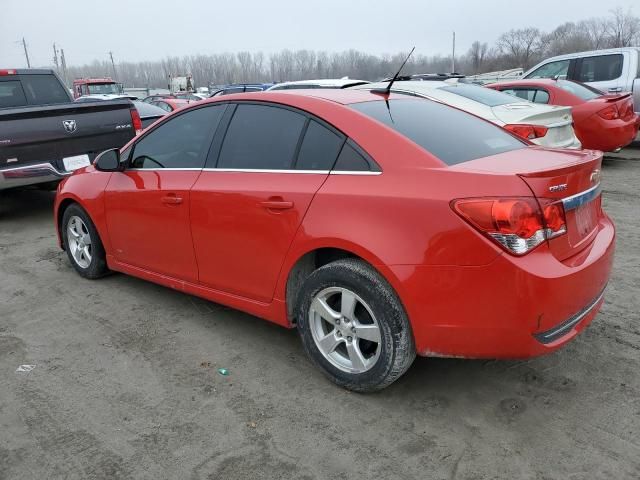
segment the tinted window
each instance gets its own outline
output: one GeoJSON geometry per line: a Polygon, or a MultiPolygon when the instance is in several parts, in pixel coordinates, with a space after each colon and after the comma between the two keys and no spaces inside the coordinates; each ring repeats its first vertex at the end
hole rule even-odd
{"type": "Polygon", "coordinates": [[[302,170],[330,170],[333,166],[344,141],[343,137],[314,121],[310,121],[303,140],[298,156],[296,168],[302,170]]]}
{"type": "Polygon", "coordinates": [[[505,89],[501,90],[502,92],[519,98],[523,100],[529,101],[533,101],[535,93],[535,90],[531,89],[517,88],[519,89],[505,89]]]}
{"type": "Polygon", "coordinates": [[[570,60],[562,60],[548,63],[540,67],[525,77],[526,78],[566,78],[569,68],[570,60]]]}
{"type": "Polygon", "coordinates": [[[348,143],[346,143],[341,151],[335,166],[333,170],[346,171],[370,171],[370,166],[366,159],[348,143]]]}
{"type": "Polygon", "coordinates": [[[619,78],[622,74],[623,58],[623,54],[617,54],[613,55],[606,55],[583,58],[577,74],[577,80],[583,82],[594,82],[611,80],[619,78]]]}
{"type": "Polygon", "coordinates": [[[291,169],[297,145],[306,117],[290,110],[271,106],[244,104],[239,104],[229,126],[222,146],[218,163],[218,168],[261,169],[291,169]]]}
{"type": "Polygon", "coordinates": [[[234,87],[236,88],[231,88],[223,90],[221,94],[224,95],[239,93],[243,93],[244,91],[244,87],[234,87]]]}
{"type": "Polygon", "coordinates": [[[549,103],[549,97],[550,99],[548,92],[545,90],[539,89],[535,91],[534,103],[545,104],[549,103]]]}
{"type": "Polygon", "coordinates": [[[569,81],[558,81],[558,86],[564,90],[586,101],[602,96],[605,93],[589,86],[569,81]]]}
{"type": "Polygon", "coordinates": [[[67,92],[54,75],[21,75],[21,82],[29,104],[39,105],[50,104],[68,103],[71,101],[67,92]]]}
{"type": "Polygon", "coordinates": [[[19,81],[2,81],[0,84],[0,108],[11,107],[25,106],[27,102],[23,89],[19,81]]]}
{"type": "Polygon", "coordinates": [[[492,89],[468,84],[462,84],[460,83],[453,86],[447,87],[443,87],[442,90],[462,96],[480,103],[484,105],[492,107],[505,104],[514,103],[512,96],[506,94],[492,89]]]}
{"type": "Polygon", "coordinates": [[[208,152],[212,137],[225,109],[226,105],[217,105],[189,111],[181,115],[176,116],[154,130],[135,145],[133,155],[132,168],[202,168],[208,152]]]}
{"type": "Polygon", "coordinates": [[[369,116],[400,133],[437,157],[445,163],[451,165],[478,158],[523,148],[525,144],[521,142],[495,125],[464,112],[445,105],[427,100],[402,99],[389,101],[389,109],[384,101],[375,101],[352,104],[351,107],[369,116]]]}

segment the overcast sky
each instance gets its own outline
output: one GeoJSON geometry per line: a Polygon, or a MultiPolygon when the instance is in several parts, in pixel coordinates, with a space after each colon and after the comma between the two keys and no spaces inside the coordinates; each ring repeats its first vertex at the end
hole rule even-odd
{"type": "Polygon", "coordinates": [[[596,16],[606,16],[611,8],[620,6],[626,9],[635,5],[633,13],[640,16],[640,0],[538,0],[534,2],[511,0],[460,0],[452,1],[404,0],[400,2],[376,0],[324,0],[317,2],[280,0],[271,2],[262,0],[221,1],[209,0],[99,0],[56,1],[50,0],[0,0],[0,67],[26,67],[21,38],[25,37],[33,66],[52,65],[53,41],[64,49],[68,65],[80,65],[99,59],[108,59],[108,51],[113,51],[115,61],[157,60],[168,55],[203,54],[248,50],[268,53],[286,48],[340,51],[352,48],[374,54],[404,52],[415,44],[417,53],[428,55],[451,53],[451,31],[456,30],[458,52],[465,52],[474,40],[493,43],[504,30],[532,26],[547,31],[566,21],[575,21],[596,16]]]}

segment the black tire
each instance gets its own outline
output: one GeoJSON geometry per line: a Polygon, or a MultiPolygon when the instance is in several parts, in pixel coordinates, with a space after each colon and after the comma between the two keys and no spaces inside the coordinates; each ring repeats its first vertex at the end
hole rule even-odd
{"type": "Polygon", "coordinates": [[[415,347],[410,324],[404,309],[396,293],[381,275],[363,260],[349,258],[332,262],[314,271],[305,281],[297,297],[296,315],[298,331],[307,355],[323,372],[327,377],[340,386],[358,392],[370,392],[383,389],[395,381],[409,368],[416,356],[415,347]],[[369,369],[360,373],[346,372],[337,367],[327,359],[318,347],[314,339],[310,317],[310,309],[315,296],[333,287],[345,288],[359,296],[366,303],[377,320],[381,340],[378,344],[379,351],[377,359],[369,369]]]}
{"type": "Polygon", "coordinates": [[[71,264],[78,273],[83,277],[89,279],[97,279],[109,273],[106,262],[106,256],[104,248],[99,235],[91,219],[84,209],[79,205],[74,203],[67,208],[64,212],[60,229],[64,246],[71,264]],[[86,267],[81,266],[76,260],[73,255],[70,248],[67,230],[69,223],[74,217],[79,217],[87,228],[91,241],[91,260],[86,267]]]}

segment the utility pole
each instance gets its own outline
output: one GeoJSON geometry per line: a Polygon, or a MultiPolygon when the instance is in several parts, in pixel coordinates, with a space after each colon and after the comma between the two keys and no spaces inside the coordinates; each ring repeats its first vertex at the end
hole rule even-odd
{"type": "Polygon", "coordinates": [[[27,48],[26,42],[23,36],[22,42],[24,49],[24,51],[28,68],[31,68],[31,66],[27,48]]]}
{"type": "Polygon", "coordinates": [[[453,35],[452,54],[452,66],[451,73],[455,73],[456,72],[455,67],[455,40],[456,42],[455,35],[455,31],[453,31],[453,35]]]}
{"type": "Polygon", "coordinates": [[[110,51],[109,53],[112,65],[113,75],[113,79],[116,80],[116,78],[117,78],[115,65],[113,57],[113,53],[110,51]]]}
{"type": "Polygon", "coordinates": [[[65,58],[64,49],[62,49],[60,50],[61,54],[61,64],[63,72],[63,78],[66,85],[68,86],[67,72],[66,67],[66,62],[65,58]]]}
{"type": "Polygon", "coordinates": [[[54,55],[53,60],[56,67],[56,71],[59,71],[60,65],[59,67],[58,54],[58,50],[57,50],[55,42],[53,43],[53,47],[54,55]]]}

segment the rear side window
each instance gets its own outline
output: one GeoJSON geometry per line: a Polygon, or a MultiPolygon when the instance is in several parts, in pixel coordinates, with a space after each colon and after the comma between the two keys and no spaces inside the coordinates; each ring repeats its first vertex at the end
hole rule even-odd
{"type": "Polygon", "coordinates": [[[20,78],[28,103],[32,105],[41,105],[66,103],[70,102],[69,96],[63,87],[54,75],[22,75],[20,78]]]}
{"type": "Polygon", "coordinates": [[[602,96],[605,93],[589,86],[569,81],[558,81],[558,86],[564,90],[586,101],[602,96]]]}
{"type": "Polygon", "coordinates": [[[612,55],[606,55],[587,57],[582,58],[577,75],[577,80],[583,82],[595,82],[613,80],[618,78],[622,75],[623,61],[623,54],[614,54],[612,55]]]}
{"type": "Polygon", "coordinates": [[[175,116],[152,131],[135,144],[131,168],[148,169],[177,168],[202,168],[210,146],[213,135],[225,110],[226,105],[215,105],[188,111],[180,115],[175,116]]]}
{"type": "Polygon", "coordinates": [[[414,99],[398,99],[387,102],[381,101],[362,102],[350,105],[354,109],[378,121],[401,134],[437,157],[446,164],[451,165],[479,158],[524,148],[525,144],[495,125],[462,111],[433,101],[414,99]]]}
{"type": "Polygon", "coordinates": [[[218,168],[246,169],[271,169],[276,170],[291,169],[300,136],[306,120],[305,116],[287,109],[272,106],[248,104],[239,104],[229,126],[222,145],[218,162],[218,168]]]}
{"type": "Polygon", "coordinates": [[[340,171],[370,171],[371,169],[369,164],[365,158],[349,143],[346,143],[341,151],[335,166],[333,170],[340,171]]]}
{"type": "Polygon", "coordinates": [[[504,93],[491,89],[474,85],[460,83],[453,86],[447,87],[443,87],[442,90],[459,95],[487,106],[492,107],[507,104],[514,103],[513,97],[504,93]]]}
{"type": "Polygon", "coordinates": [[[529,74],[525,78],[533,79],[540,78],[566,78],[569,68],[570,62],[571,61],[567,59],[548,63],[543,65],[529,74]]]}
{"type": "Polygon", "coordinates": [[[301,145],[296,165],[296,169],[303,170],[331,170],[334,164],[344,142],[344,137],[337,134],[315,121],[311,120],[308,126],[301,145]]]}
{"type": "Polygon", "coordinates": [[[519,98],[528,101],[533,102],[535,94],[535,90],[522,88],[515,89],[507,89],[501,90],[502,92],[519,98]]]}
{"type": "Polygon", "coordinates": [[[16,80],[10,81],[0,81],[0,108],[14,107],[25,106],[27,103],[26,97],[20,82],[16,80]]]}

